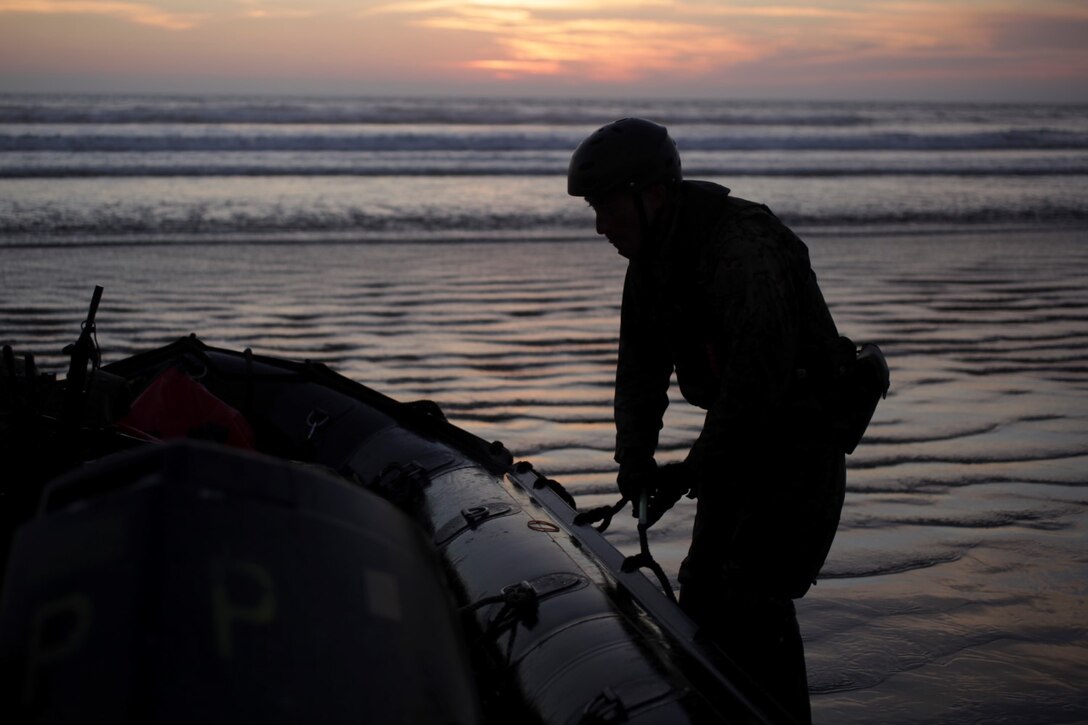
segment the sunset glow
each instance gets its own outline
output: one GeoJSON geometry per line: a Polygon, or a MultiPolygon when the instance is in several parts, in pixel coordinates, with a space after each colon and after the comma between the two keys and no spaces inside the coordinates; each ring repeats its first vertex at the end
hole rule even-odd
{"type": "Polygon", "coordinates": [[[902,97],[1088,100],[1088,5],[1057,0],[1030,2],[915,0],[886,3],[839,1],[770,5],[753,2],[699,2],[695,0],[412,0],[385,2],[254,0],[219,1],[0,0],[0,90],[115,90],[339,92],[435,92],[738,95],[752,97],[902,97]]]}
{"type": "Polygon", "coordinates": [[[98,15],[111,16],[126,22],[172,30],[184,30],[193,28],[207,18],[206,14],[179,13],[144,3],[114,2],[91,0],[6,0],[0,3],[0,13],[58,15],[98,15]]]}

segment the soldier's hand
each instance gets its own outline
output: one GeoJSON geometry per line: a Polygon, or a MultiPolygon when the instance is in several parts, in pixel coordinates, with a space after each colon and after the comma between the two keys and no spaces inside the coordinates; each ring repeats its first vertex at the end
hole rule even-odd
{"type": "Polygon", "coordinates": [[[694,472],[691,466],[683,462],[677,462],[658,467],[654,473],[652,482],[649,488],[649,500],[647,510],[647,527],[652,526],[686,494],[690,492],[694,483],[694,472]]]}

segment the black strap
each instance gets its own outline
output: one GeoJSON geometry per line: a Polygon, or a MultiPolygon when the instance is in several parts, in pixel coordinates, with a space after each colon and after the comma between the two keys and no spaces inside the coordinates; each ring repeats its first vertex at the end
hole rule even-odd
{"type": "MultiPolygon", "coordinates": [[[[643,512],[640,516],[641,521],[638,526],[638,530],[640,545],[640,553],[625,558],[620,569],[625,572],[631,572],[644,568],[649,569],[656,577],[664,593],[675,604],[679,604],[671,585],[660,564],[653,559],[648,546],[647,527],[644,522],[645,515],[643,512]]],[[[645,513],[645,505],[640,508],[645,513]]]]}

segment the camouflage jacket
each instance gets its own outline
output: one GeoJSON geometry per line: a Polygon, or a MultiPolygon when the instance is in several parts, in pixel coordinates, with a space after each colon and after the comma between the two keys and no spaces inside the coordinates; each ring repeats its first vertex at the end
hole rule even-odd
{"type": "Polygon", "coordinates": [[[675,369],[681,393],[687,401],[707,410],[704,426],[687,459],[699,469],[713,459],[743,452],[777,433],[774,420],[788,400],[798,371],[823,341],[837,338],[837,330],[811,270],[807,247],[764,206],[728,195],[729,189],[707,182],[682,182],[665,231],[652,250],[629,264],[624,286],[615,395],[616,459],[622,466],[639,463],[654,455],[665,409],[670,376],[675,369]]]}

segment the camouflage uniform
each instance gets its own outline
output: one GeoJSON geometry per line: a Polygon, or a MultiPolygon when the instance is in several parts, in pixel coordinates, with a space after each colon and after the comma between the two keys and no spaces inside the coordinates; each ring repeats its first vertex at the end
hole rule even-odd
{"type": "MultiPolygon", "coordinates": [[[[791,599],[804,595],[823,561],[837,526],[845,482],[843,454],[814,435],[814,425],[798,425],[802,371],[818,368],[822,348],[839,336],[811,269],[806,246],[764,206],[730,196],[727,188],[706,182],[684,181],[679,186],[675,205],[658,244],[629,264],[624,288],[615,399],[617,434],[616,458],[622,468],[643,466],[655,454],[673,369],[685,400],[707,410],[705,424],[687,459],[694,473],[698,505],[690,551],[681,568],[681,605],[720,642],[739,636],[755,640],[738,645],[779,661],[767,648],[786,638],[800,655],[800,678],[804,680],[804,662],[791,599]],[[765,627],[750,618],[770,616],[765,627]]],[[[804,691],[804,702],[791,709],[803,720],[808,718],[807,685],[792,683],[804,691]]],[[[776,669],[775,661],[748,663],[758,681],[760,668],[776,669]]]]}

